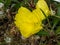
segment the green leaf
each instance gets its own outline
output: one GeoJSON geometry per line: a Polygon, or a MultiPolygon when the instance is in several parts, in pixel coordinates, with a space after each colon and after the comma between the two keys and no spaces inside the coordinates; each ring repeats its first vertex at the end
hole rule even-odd
{"type": "Polygon", "coordinates": [[[52,16],[50,16],[49,19],[50,22],[52,27],[54,26],[54,29],[60,20],[59,18],[52,16]]]}
{"type": "Polygon", "coordinates": [[[24,5],[24,2],[20,2],[16,4],[15,4],[13,8],[12,7],[12,11],[16,11],[17,10],[22,6],[24,5]]]}
{"type": "Polygon", "coordinates": [[[38,1],[39,0],[34,0],[34,4],[36,4],[38,1]]]}
{"type": "Polygon", "coordinates": [[[4,5],[5,3],[5,8],[8,8],[11,3],[11,0],[5,0],[4,5]]]}
{"type": "Polygon", "coordinates": [[[58,7],[57,8],[57,15],[60,16],[60,6],[58,7]]]}
{"type": "Polygon", "coordinates": [[[37,35],[42,36],[49,36],[49,33],[43,30],[42,30],[38,32],[37,35]]]}
{"type": "Polygon", "coordinates": [[[3,2],[3,0],[0,0],[0,2],[3,2]]]}
{"type": "Polygon", "coordinates": [[[60,34],[60,26],[58,26],[56,31],[56,35],[60,34]]]}
{"type": "Polygon", "coordinates": [[[55,29],[57,25],[60,20],[59,18],[54,18],[52,22],[53,24],[53,26],[55,29]]]}
{"type": "Polygon", "coordinates": [[[17,0],[11,0],[14,2],[19,3],[19,1],[17,0]]]}
{"type": "Polygon", "coordinates": [[[57,44],[60,45],[60,42],[58,40],[57,44]]]}

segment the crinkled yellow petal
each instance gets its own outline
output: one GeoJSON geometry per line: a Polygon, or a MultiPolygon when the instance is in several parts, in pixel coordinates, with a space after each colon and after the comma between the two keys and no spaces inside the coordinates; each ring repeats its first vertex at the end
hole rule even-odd
{"type": "MultiPolygon", "coordinates": [[[[38,18],[36,18],[36,16],[28,9],[24,7],[20,7],[22,8],[19,8],[18,13],[20,16],[18,18],[20,17],[22,21],[30,23],[37,22],[38,22],[38,18]],[[25,19],[25,20],[24,21],[24,19],[25,19]]],[[[16,17],[17,17],[17,16],[16,15],[16,17]]]]}
{"type": "Polygon", "coordinates": [[[50,11],[47,4],[45,0],[38,0],[37,5],[36,3],[36,8],[39,8],[43,10],[47,17],[50,13],[50,11]]]}
{"type": "Polygon", "coordinates": [[[35,8],[32,12],[28,9],[24,7],[20,7],[17,14],[16,14],[15,18],[15,22],[14,22],[20,31],[23,37],[26,38],[27,38],[34,34],[38,32],[42,29],[43,29],[42,24],[42,19],[43,21],[46,17],[45,16],[43,13],[44,12],[46,15],[47,16],[48,16],[50,12],[49,13],[49,9],[45,1],[43,0],[38,0],[37,4],[36,5],[36,10],[35,8]],[[41,10],[39,9],[42,9],[44,11],[42,12],[41,10]]]}
{"type": "MultiPolygon", "coordinates": [[[[32,12],[26,8],[28,8],[22,7],[19,9],[18,13],[16,14],[15,19],[16,20],[15,23],[17,27],[20,29],[20,31],[23,37],[28,38],[30,36],[38,32],[38,31],[40,31],[40,29],[42,29],[41,23],[42,24],[42,20],[40,20],[41,18],[38,19],[38,17],[40,17],[40,13],[36,13],[35,11],[32,12]],[[36,13],[36,14],[35,14],[36,13]]],[[[38,12],[38,9],[37,9],[37,12],[38,12]]]]}
{"type": "Polygon", "coordinates": [[[46,17],[45,16],[39,8],[36,9],[32,11],[34,12],[32,12],[38,19],[39,20],[41,21],[45,19],[46,17]]]}

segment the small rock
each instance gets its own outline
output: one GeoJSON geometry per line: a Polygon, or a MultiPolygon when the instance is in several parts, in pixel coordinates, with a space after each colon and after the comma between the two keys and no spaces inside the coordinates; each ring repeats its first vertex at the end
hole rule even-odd
{"type": "Polygon", "coordinates": [[[3,11],[0,11],[0,19],[4,18],[5,16],[3,11]]]}
{"type": "Polygon", "coordinates": [[[4,40],[7,42],[5,43],[10,43],[11,42],[11,38],[10,37],[6,37],[4,40]]]}
{"type": "Polygon", "coordinates": [[[0,3],[0,8],[1,8],[5,5],[3,3],[0,3]]]}

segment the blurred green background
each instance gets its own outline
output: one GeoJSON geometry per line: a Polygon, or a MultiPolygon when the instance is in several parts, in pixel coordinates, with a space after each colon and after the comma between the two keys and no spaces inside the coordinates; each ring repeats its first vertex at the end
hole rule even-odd
{"type": "Polygon", "coordinates": [[[18,29],[15,25],[14,22],[15,20],[14,19],[15,15],[20,7],[23,6],[31,10],[31,11],[35,9],[34,8],[38,0],[0,0],[0,45],[60,45],[60,4],[59,0],[58,2],[54,0],[44,0],[46,1],[48,5],[50,10],[51,10],[51,15],[44,20],[42,21],[43,25],[44,28],[40,31],[34,35],[28,38],[29,39],[24,39],[21,35],[18,29]],[[29,4],[30,4],[30,5],[29,6],[29,4]]]}

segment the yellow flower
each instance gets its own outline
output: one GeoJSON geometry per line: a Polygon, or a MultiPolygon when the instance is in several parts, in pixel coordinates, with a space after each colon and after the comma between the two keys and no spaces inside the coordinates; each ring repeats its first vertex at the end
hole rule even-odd
{"type": "MultiPolygon", "coordinates": [[[[37,14],[37,11],[35,12],[33,11],[32,13],[31,11],[24,7],[19,8],[18,13],[16,14],[15,19],[16,20],[15,23],[17,27],[20,29],[20,31],[23,37],[27,38],[28,37],[31,36],[33,34],[37,33],[39,30],[42,29],[41,23],[42,24],[42,21],[40,20],[41,18],[39,18],[41,14],[43,14],[43,13],[39,13],[37,14]],[[36,13],[36,14],[35,14],[36,13]]],[[[36,10],[39,10],[39,9],[36,9],[36,10]]],[[[44,16],[44,15],[41,15],[44,16]]]]}
{"type": "MultiPolygon", "coordinates": [[[[15,20],[17,20],[14,22],[20,31],[22,35],[24,38],[27,38],[30,37],[32,35],[40,31],[42,29],[44,28],[42,27],[42,20],[44,20],[46,18],[40,9],[40,8],[36,7],[36,9],[32,11],[32,12],[28,9],[24,7],[20,7],[17,14],[16,13],[15,20]]],[[[45,4],[47,8],[48,6],[44,2],[43,4],[45,4]]],[[[45,9],[45,8],[42,8],[42,10],[45,12],[46,10],[45,11],[43,9],[45,9]]],[[[39,3],[39,0],[37,4],[39,3]]],[[[46,13],[49,13],[49,12],[46,12],[46,13]]],[[[44,5],[43,7],[45,7],[44,5]]],[[[38,5],[35,5],[38,6],[38,5]]],[[[50,10],[48,9],[48,10],[50,10]]],[[[39,5],[40,5],[40,4],[39,5]]],[[[41,5],[42,6],[42,5],[41,5]]]]}
{"type": "Polygon", "coordinates": [[[47,17],[49,15],[50,11],[46,2],[44,1],[46,0],[39,0],[36,5],[36,8],[39,8],[43,10],[47,17]]]}

